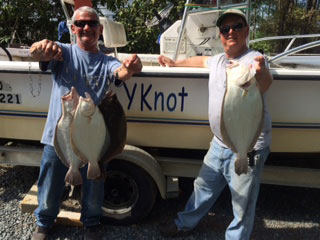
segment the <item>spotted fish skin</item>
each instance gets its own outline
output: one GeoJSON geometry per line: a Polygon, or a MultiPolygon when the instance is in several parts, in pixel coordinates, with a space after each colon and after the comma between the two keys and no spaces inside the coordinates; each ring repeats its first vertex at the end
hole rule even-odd
{"type": "Polygon", "coordinates": [[[255,78],[255,70],[246,66],[238,61],[231,61],[231,63],[227,68],[226,72],[227,76],[227,88],[224,96],[221,113],[221,125],[220,125],[223,142],[236,154],[235,165],[235,172],[239,175],[244,174],[248,172],[248,166],[247,153],[252,150],[262,130],[263,124],[264,108],[263,99],[255,78]]]}
{"type": "Polygon", "coordinates": [[[71,137],[70,131],[71,129],[71,125],[76,107],[77,107],[79,96],[75,88],[73,86],[70,92],[61,98],[62,110],[62,115],[56,127],[54,143],[54,146],[57,153],[62,162],[69,168],[67,173],[65,177],[66,182],[72,185],[78,185],[82,184],[82,177],[80,173],[79,168],[83,167],[84,163],[80,159],[75,153],[72,148],[70,139],[71,137]]]}
{"type": "Polygon", "coordinates": [[[94,103],[91,97],[88,93],[85,93],[86,97],[80,97],[79,102],[71,126],[71,140],[72,146],[75,152],[84,162],[88,162],[88,166],[87,179],[96,179],[100,177],[101,173],[100,168],[98,162],[101,158],[102,153],[103,149],[108,147],[110,142],[110,136],[105,124],[104,119],[98,107],[94,103]]]}

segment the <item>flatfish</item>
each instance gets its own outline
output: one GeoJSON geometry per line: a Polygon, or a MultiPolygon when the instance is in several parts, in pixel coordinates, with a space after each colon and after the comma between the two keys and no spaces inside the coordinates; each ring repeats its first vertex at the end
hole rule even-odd
{"type": "Polygon", "coordinates": [[[85,93],[86,97],[80,97],[79,101],[71,126],[71,143],[73,148],[75,152],[83,161],[88,162],[88,166],[87,179],[95,179],[100,177],[101,173],[100,168],[98,162],[101,158],[102,153],[103,149],[107,149],[110,142],[110,136],[103,117],[101,112],[97,106],[94,103],[91,97],[88,93],[85,93]]]}
{"type": "Polygon", "coordinates": [[[246,66],[240,62],[234,61],[230,61],[232,63],[227,68],[226,72],[227,78],[227,88],[222,105],[221,120],[221,132],[224,143],[237,155],[235,162],[235,172],[239,175],[248,171],[248,166],[247,153],[252,150],[262,130],[264,115],[264,110],[263,99],[257,84],[255,77],[255,70],[246,66]]]}
{"type": "Polygon", "coordinates": [[[103,116],[110,135],[110,143],[108,148],[103,155],[101,162],[102,164],[112,159],[116,155],[122,152],[125,145],[127,133],[127,129],[126,118],[125,113],[115,93],[114,94],[110,89],[102,101],[98,106],[103,116]]]}
{"type": "Polygon", "coordinates": [[[66,95],[61,98],[62,110],[62,115],[56,127],[54,142],[55,151],[61,160],[69,169],[65,177],[65,181],[73,185],[80,185],[82,182],[82,178],[80,173],[79,168],[84,166],[85,163],[81,161],[79,157],[75,154],[72,148],[70,135],[71,123],[79,100],[79,96],[75,88],[73,86],[70,92],[66,95]]]}

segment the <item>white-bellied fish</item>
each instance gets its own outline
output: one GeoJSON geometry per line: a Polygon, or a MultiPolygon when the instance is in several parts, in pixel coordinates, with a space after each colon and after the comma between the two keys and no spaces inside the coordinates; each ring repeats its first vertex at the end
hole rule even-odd
{"type": "Polygon", "coordinates": [[[74,152],[71,145],[71,134],[70,136],[71,125],[76,108],[78,104],[79,99],[79,95],[74,87],[72,87],[70,92],[61,98],[62,110],[62,115],[56,127],[54,142],[54,145],[56,152],[60,159],[69,169],[65,177],[65,181],[73,185],[80,185],[82,182],[82,178],[80,173],[79,168],[84,166],[84,163],[80,159],[74,152]]]}
{"type": "Polygon", "coordinates": [[[75,152],[83,161],[88,162],[88,166],[87,179],[95,179],[100,177],[101,173],[100,168],[98,162],[101,158],[104,149],[107,149],[110,143],[110,136],[103,117],[98,107],[94,103],[91,97],[88,93],[85,92],[86,98],[80,97],[79,101],[71,126],[71,141],[73,148],[75,152]]]}
{"type": "Polygon", "coordinates": [[[255,69],[250,68],[239,62],[235,61],[229,61],[232,63],[226,68],[227,82],[227,88],[224,97],[221,114],[221,132],[224,143],[237,155],[235,162],[235,172],[239,175],[248,171],[248,164],[247,153],[252,150],[262,130],[264,115],[264,108],[263,99],[257,84],[255,77],[255,69]]]}

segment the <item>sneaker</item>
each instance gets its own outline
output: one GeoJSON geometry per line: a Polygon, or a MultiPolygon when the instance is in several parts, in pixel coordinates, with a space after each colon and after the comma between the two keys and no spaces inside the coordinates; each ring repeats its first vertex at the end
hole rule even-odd
{"type": "Polygon", "coordinates": [[[160,225],[159,230],[162,236],[167,237],[177,237],[186,232],[183,231],[178,229],[178,228],[174,221],[170,221],[169,223],[165,223],[160,225]]]}
{"type": "Polygon", "coordinates": [[[46,240],[48,237],[48,228],[43,227],[39,226],[37,226],[36,229],[33,234],[31,240],[46,240]]]}
{"type": "Polygon", "coordinates": [[[99,231],[99,230],[101,226],[102,225],[96,225],[94,226],[86,227],[85,230],[84,236],[84,240],[101,240],[101,235],[99,231]]]}

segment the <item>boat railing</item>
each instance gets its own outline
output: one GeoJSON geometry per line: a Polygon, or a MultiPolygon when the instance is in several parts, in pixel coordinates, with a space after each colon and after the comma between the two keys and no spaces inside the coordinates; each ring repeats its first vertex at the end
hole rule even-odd
{"type": "Polygon", "coordinates": [[[319,46],[320,46],[320,40],[310,42],[291,49],[290,49],[292,46],[295,40],[299,38],[320,38],[320,34],[309,34],[305,35],[295,35],[277,36],[267,37],[251,40],[248,42],[251,44],[263,41],[279,40],[288,39],[292,39],[286,47],[284,51],[272,57],[269,57],[269,63],[273,63],[278,61],[283,58],[301,51],[319,46]]]}

